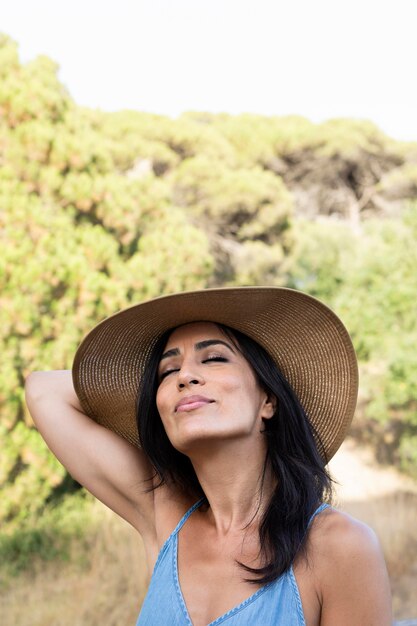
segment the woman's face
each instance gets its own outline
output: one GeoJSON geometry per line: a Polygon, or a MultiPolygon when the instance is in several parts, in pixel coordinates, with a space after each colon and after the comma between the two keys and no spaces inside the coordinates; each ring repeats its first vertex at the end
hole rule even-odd
{"type": "Polygon", "coordinates": [[[173,446],[184,453],[191,451],[193,447],[216,440],[237,439],[246,439],[261,440],[260,432],[263,428],[262,419],[272,417],[275,408],[266,393],[259,385],[251,367],[229,338],[213,323],[199,322],[182,326],[172,332],[165,347],[158,369],[159,385],[156,398],[157,407],[167,434],[173,446]]]}

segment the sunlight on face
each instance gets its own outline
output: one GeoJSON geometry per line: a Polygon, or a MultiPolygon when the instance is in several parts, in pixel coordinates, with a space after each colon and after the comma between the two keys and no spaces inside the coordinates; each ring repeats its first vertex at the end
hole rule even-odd
{"type": "Polygon", "coordinates": [[[261,388],[250,365],[231,340],[215,324],[207,322],[198,322],[182,326],[173,331],[165,347],[158,369],[159,383],[156,400],[159,413],[170,441],[180,451],[186,453],[196,446],[207,445],[214,442],[218,444],[226,440],[251,440],[258,445],[261,440],[262,418],[272,417],[273,409],[266,394],[261,388]]]}

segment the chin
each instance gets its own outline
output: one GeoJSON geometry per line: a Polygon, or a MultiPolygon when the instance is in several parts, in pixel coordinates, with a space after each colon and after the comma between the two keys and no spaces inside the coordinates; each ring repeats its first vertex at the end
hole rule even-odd
{"type": "Polygon", "coordinates": [[[212,441],[220,438],[214,436],[207,433],[197,432],[180,434],[182,436],[177,436],[174,440],[170,440],[174,448],[176,448],[180,452],[187,455],[207,444],[212,441]]]}
{"type": "Polygon", "coordinates": [[[209,428],[203,428],[201,424],[198,425],[194,424],[189,427],[180,430],[182,432],[177,432],[175,437],[170,438],[172,445],[180,452],[188,456],[193,453],[214,444],[220,444],[232,439],[238,439],[247,433],[232,431],[226,431],[223,429],[214,428],[212,423],[209,428]]]}

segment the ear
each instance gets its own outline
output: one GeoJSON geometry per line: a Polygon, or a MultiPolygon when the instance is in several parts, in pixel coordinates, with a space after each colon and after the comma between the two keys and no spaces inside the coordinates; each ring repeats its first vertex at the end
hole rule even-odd
{"type": "Polygon", "coordinates": [[[269,395],[265,395],[265,400],[264,400],[261,412],[261,417],[264,419],[268,419],[272,418],[275,413],[277,406],[277,400],[275,396],[271,394],[271,395],[267,394],[269,395]]]}

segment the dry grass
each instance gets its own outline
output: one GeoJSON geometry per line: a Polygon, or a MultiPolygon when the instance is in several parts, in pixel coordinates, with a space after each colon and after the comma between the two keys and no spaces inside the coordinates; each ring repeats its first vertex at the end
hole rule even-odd
{"type": "Polygon", "coordinates": [[[370,525],[376,532],[381,542],[391,577],[396,578],[407,573],[417,560],[417,495],[412,493],[400,493],[368,502],[350,502],[345,508],[350,513],[370,525]]]}
{"type": "Polygon", "coordinates": [[[37,559],[33,566],[33,571],[20,574],[16,579],[9,580],[2,590],[0,600],[1,626],[98,626],[124,626],[135,623],[146,589],[143,549],[139,536],[131,527],[97,501],[92,506],[92,515],[101,517],[100,531],[92,535],[86,546],[74,541],[69,563],[55,562],[45,563],[37,559]]]}

